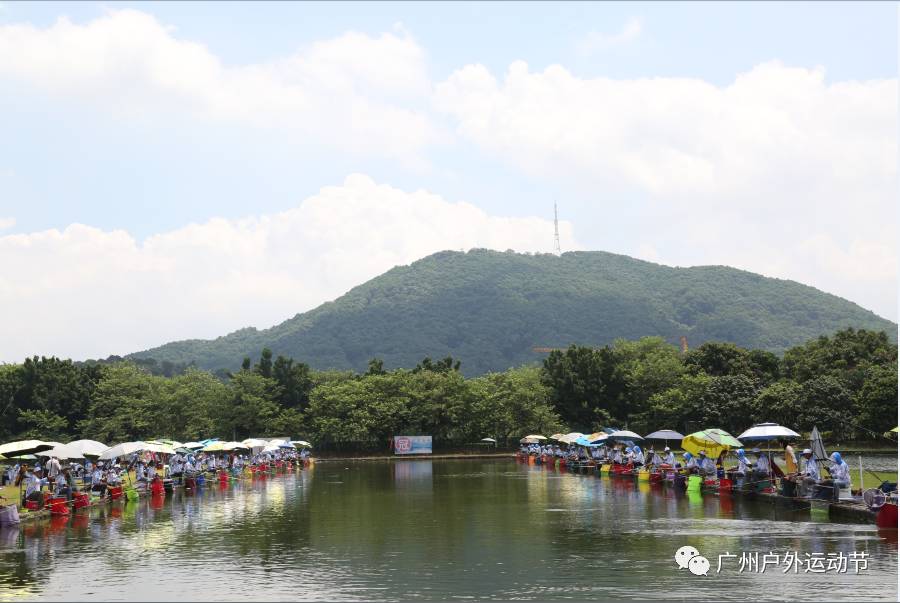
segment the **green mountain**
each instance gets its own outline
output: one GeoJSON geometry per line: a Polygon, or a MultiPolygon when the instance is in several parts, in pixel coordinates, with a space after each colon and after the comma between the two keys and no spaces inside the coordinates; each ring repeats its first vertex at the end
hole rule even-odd
{"type": "Polygon", "coordinates": [[[467,253],[444,251],[395,269],[356,287],[343,296],[266,330],[245,328],[214,340],[187,340],[132,354],[132,358],[153,358],[159,361],[194,362],[205,368],[237,368],[244,356],[257,357],[263,347],[308,363],[313,367],[364,370],[370,358],[381,357],[386,368],[415,366],[425,355],[437,358],[449,355],[462,360],[463,372],[475,374],[538,361],[544,357],[532,347],[565,347],[571,344],[602,345],[617,339],[659,335],[676,344],[685,335],[692,347],[712,339],[776,352],[846,327],[884,330],[896,341],[897,325],[847,300],[792,281],[770,278],[724,266],[673,268],[605,252],[572,252],[557,256],[474,250],[467,253]]]}

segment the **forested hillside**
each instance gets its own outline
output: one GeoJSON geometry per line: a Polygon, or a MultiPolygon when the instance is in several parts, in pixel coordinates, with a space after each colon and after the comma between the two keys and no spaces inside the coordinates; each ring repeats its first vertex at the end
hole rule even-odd
{"type": "Polygon", "coordinates": [[[724,341],[777,353],[816,337],[848,327],[885,331],[896,342],[896,325],[847,300],[792,281],[775,279],[723,266],[673,268],[604,252],[571,252],[560,256],[474,250],[467,252],[442,252],[390,271],[355,288],[338,299],[265,330],[246,328],[214,340],[187,340],[132,354],[130,358],[192,364],[209,369],[237,369],[245,357],[256,357],[265,346],[274,353],[300,359],[316,369],[364,369],[369,358],[380,357],[388,368],[414,366],[423,356],[464,358],[463,372],[472,375],[543,361],[545,355],[531,351],[534,346],[564,348],[570,345],[603,346],[619,338],[658,336],[674,344],[684,334],[693,348],[707,341],[724,341]]]}

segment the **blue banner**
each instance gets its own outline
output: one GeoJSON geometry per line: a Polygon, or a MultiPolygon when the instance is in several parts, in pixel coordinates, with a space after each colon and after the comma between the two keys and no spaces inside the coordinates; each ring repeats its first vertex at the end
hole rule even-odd
{"type": "Polygon", "coordinates": [[[432,454],[432,436],[394,436],[394,454],[432,454]]]}

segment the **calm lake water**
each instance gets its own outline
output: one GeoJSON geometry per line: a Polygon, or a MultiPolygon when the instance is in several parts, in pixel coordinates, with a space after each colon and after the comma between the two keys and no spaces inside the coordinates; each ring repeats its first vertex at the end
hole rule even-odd
{"type": "Polygon", "coordinates": [[[575,475],[503,460],[416,460],[394,462],[321,462],[310,470],[220,489],[217,485],[193,497],[178,493],[158,506],[146,499],[0,533],[0,599],[203,600],[275,599],[328,600],[466,599],[531,599],[662,598],[692,600],[897,600],[897,532],[880,533],[873,525],[814,521],[807,510],[780,510],[768,504],[682,493],[625,480],[575,475]],[[741,553],[835,557],[866,553],[869,567],[858,574],[821,573],[783,573],[783,563],[764,572],[739,571],[741,553]],[[695,576],[677,568],[672,555],[682,545],[692,545],[711,561],[709,576],[695,576]],[[737,554],[725,560],[717,575],[718,555],[737,554]]]}

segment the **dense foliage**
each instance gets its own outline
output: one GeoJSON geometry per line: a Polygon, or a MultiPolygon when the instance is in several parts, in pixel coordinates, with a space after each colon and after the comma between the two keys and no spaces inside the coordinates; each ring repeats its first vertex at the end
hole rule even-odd
{"type": "Polygon", "coordinates": [[[846,300],[800,284],[720,266],[672,268],[603,252],[574,252],[556,256],[474,250],[467,253],[443,252],[392,270],[311,311],[264,331],[247,328],[211,341],[189,339],[131,355],[132,360],[152,361],[151,370],[167,373],[191,363],[206,369],[237,369],[245,356],[256,356],[264,347],[284,356],[307,359],[313,368],[364,371],[370,358],[380,357],[386,367],[411,367],[425,355],[462,357],[464,374],[472,375],[540,362],[545,357],[532,347],[604,346],[620,338],[632,340],[656,335],[674,344],[685,335],[693,347],[708,341],[728,341],[740,346],[779,353],[812,338],[848,327],[885,331],[896,342],[896,325],[846,300]]]}
{"type": "Polygon", "coordinates": [[[805,432],[815,426],[837,438],[867,439],[877,437],[894,426],[897,420],[897,346],[882,332],[846,329],[829,338],[824,336],[787,351],[782,359],[768,352],[744,349],[729,343],[708,342],[682,356],[661,338],[645,338],[638,341],[617,341],[611,346],[595,349],[573,346],[564,351],[553,351],[546,360],[543,381],[551,390],[553,404],[567,424],[583,432],[607,425],[624,426],[641,433],[667,427],[687,433],[706,427],[719,427],[736,435],[756,422],[773,421],[805,432]]]}
{"type": "Polygon", "coordinates": [[[308,365],[264,350],[257,363],[246,357],[239,371],[217,375],[189,366],[168,378],[129,361],[78,364],[53,358],[31,358],[19,365],[0,365],[0,442],[22,436],[62,441],[82,437],[108,442],[168,437],[184,441],[214,436],[239,439],[250,436],[285,436],[308,439],[327,447],[350,443],[359,448],[386,448],[390,437],[397,434],[431,434],[437,441],[474,442],[486,437],[512,441],[525,433],[549,433],[573,429],[586,432],[612,425],[643,432],[665,427],[687,432],[714,425],[736,433],[758,421],[775,421],[805,432],[815,425],[836,437],[872,438],[895,426],[897,407],[897,346],[883,333],[847,329],[788,350],[782,359],[768,352],[744,349],[733,344],[708,342],[685,354],[659,337],[618,341],[601,349],[575,346],[551,353],[542,367],[528,366],[466,379],[454,357],[420,360],[413,369],[386,370],[381,359],[370,359],[365,372],[311,370],[308,365]]]}

